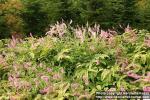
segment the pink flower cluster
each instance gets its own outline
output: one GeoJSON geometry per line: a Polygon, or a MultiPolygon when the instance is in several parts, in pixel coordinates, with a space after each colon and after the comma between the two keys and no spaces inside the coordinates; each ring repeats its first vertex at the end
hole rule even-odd
{"type": "Polygon", "coordinates": [[[31,84],[30,83],[26,81],[22,81],[18,78],[12,75],[11,74],[8,78],[8,80],[10,84],[10,86],[11,86],[17,89],[17,90],[20,89],[27,89],[31,88],[31,84]]]}
{"type": "Polygon", "coordinates": [[[150,47],[150,38],[147,39],[146,38],[144,42],[147,47],[150,47]]]}
{"type": "Polygon", "coordinates": [[[51,92],[53,92],[54,89],[53,86],[47,86],[49,87],[45,87],[45,88],[40,90],[39,92],[42,94],[47,94],[51,92]]]}
{"type": "Polygon", "coordinates": [[[133,79],[137,79],[141,78],[141,76],[130,71],[128,73],[127,71],[127,76],[133,78],[133,79]]]}
{"type": "Polygon", "coordinates": [[[150,86],[147,86],[143,88],[143,91],[146,92],[150,92],[150,86]]]}
{"type": "MultiPolygon", "coordinates": [[[[116,34],[117,34],[117,32],[113,30],[109,29],[108,31],[100,30],[100,25],[95,24],[94,27],[91,27],[87,25],[86,27],[81,26],[83,27],[76,26],[78,27],[76,28],[72,28],[71,26],[71,28],[74,32],[75,37],[78,39],[80,39],[81,42],[83,42],[85,38],[85,36],[86,34],[91,37],[93,38],[97,38],[95,37],[99,38],[99,36],[102,38],[106,39],[111,38],[110,41],[112,41],[112,38],[111,37],[116,34]]],[[[67,27],[67,25],[63,22],[59,23],[58,21],[57,24],[54,25],[50,27],[49,31],[45,34],[47,35],[54,36],[61,37],[59,38],[64,37],[62,36],[66,33],[67,27]]]]}
{"type": "Polygon", "coordinates": [[[48,83],[49,81],[49,76],[41,76],[41,79],[48,83]]]}
{"type": "Polygon", "coordinates": [[[53,79],[55,80],[59,80],[61,77],[59,73],[57,73],[53,75],[53,79]]]}
{"type": "Polygon", "coordinates": [[[51,26],[50,27],[49,31],[45,34],[47,35],[51,35],[49,36],[58,35],[61,39],[61,36],[62,38],[65,33],[66,33],[67,27],[67,25],[65,23],[61,22],[62,23],[57,22],[55,25],[51,26]]]}

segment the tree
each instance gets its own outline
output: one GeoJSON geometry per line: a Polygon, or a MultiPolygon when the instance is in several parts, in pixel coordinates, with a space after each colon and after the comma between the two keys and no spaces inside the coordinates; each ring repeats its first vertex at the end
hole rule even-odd
{"type": "Polygon", "coordinates": [[[26,24],[26,33],[28,33],[32,32],[33,34],[40,35],[44,35],[44,34],[46,31],[46,27],[48,27],[50,23],[51,24],[57,21],[58,20],[59,20],[60,15],[59,10],[61,5],[60,4],[59,0],[58,1],[54,0],[32,0],[26,1],[28,0],[22,0],[24,5],[25,5],[25,8],[22,14],[22,18],[23,18],[26,24]]]}
{"type": "Polygon", "coordinates": [[[117,27],[119,24],[122,24],[123,12],[124,11],[123,0],[110,0],[107,5],[108,8],[109,6],[109,23],[111,23],[111,26],[117,27]]]}
{"type": "Polygon", "coordinates": [[[129,25],[134,25],[137,23],[135,22],[137,18],[136,17],[137,14],[135,9],[136,9],[135,3],[136,5],[136,0],[124,0],[123,4],[124,6],[123,14],[122,23],[124,23],[126,25],[131,24],[129,25]]]}
{"type": "Polygon", "coordinates": [[[0,2],[0,16],[1,14],[0,19],[0,27],[1,31],[0,29],[1,38],[3,38],[7,36],[9,36],[13,33],[15,32],[16,33],[23,33],[23,21],[20,16],[21,11],[23,8],[23,6],[21,2],[19,1],[21,0],[4,0],[0,2]]]}
{"type": "Polygon", "coordinates": [[[150,20],[150,0],[141,0],[136,3],[136,4],[138,12],[137,11],[138,15],[139,20],[140,18],[140,23],[138,24],[140,27],[141,28],[149,29],[150,31],[150,24],[149,26],[150,20]]]}

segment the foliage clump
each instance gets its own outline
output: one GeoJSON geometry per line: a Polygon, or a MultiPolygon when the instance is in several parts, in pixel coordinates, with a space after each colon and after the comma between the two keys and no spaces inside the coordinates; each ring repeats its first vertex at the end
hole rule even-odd
{"type": "Polygon", "coordinates": [[[143,30],[133,30],[128,26],[122,35],[118,35],[117,31],[111,30],[103,31],[105,30],[100,29],[99,24],[92,27],[87,26],[85,27],[78,27],[74,28],[64,23],[59,23],[52,26],[45,37],[39,38],[34,38],[31,34],[31,37],[25,39],[20,42],[14,39],[12,40],[0,40],[0,45],[0,99],[18,99],[16,100],[25,99],[29,100],[34,99],[39,100],[43,99],[48,100],[78,99],[80,100],[85,98],[90,100],[94,99],[95,91],[150,91],[150,67],[150,32],[143,30]],[[13,42],[10,44],[11,41],[15,41],[13,42]]]}

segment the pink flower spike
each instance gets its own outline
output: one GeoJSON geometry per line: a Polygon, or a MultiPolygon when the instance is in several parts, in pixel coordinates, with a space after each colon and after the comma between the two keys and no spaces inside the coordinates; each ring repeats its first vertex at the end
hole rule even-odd
{"type": "Polygon", "coordinates": [[[149,73],[148,71],[147,76],[150,77],[150,72],[149,73]]]}
{"type": "Polygon", "coordinates": [[[45,81],[46,82],[50,81],[49,80],[49,77],[47,76],[41,76],[41,79],[45,81]]]}
{"type": "Polygon", "coordinates": [[[49,91],[49,87],[47,87],[42,90],[40,90],[40,93],[43,94],[47,94],[49,91]]]}
{"type": "Polygon", "coordinates": [[[100,61],[98,60],[96,60],[96,65],[99,65],[100,63],[100,61]]]}
{"type": "Polygon", "coordinates": [[[144,87],[143,90],[145,92],[150,92],[150,86],[148,87],[144,87]]]}
{"type": "Polygon", "coordinates": [[[132,72],[127,72],[127,76],[131,77],[132,78],[137,79],[141,78],[141,76],[132,72]]]}
{"type": "Polygon", "coordinates": [[[53,79],[56,80],[60,79],[61,77],[59,73],[57,73],[53,75],[53,79]]]}
{"type": "Polygon", "coordinates": [[[130,26],[128,25],[125,29],[125,33],[130,33],[132,30],[130,26]]]}
{"type": "Polygon", "coordinates": [[[104,39],[108,38],[109,35],[106,31],[102,30],[101,31],[100,37],[104,38],[104,39]]]}
{"type": "Polygon", "coordinates": [[[146,40],[144,42],[147,47],[150,47],[150,39],[146,40]]]}
{"type": "Polygon", "coordinates": [[[30,37],[34,38],[33,37],[33,36],[31,32],[30,33],[30,37]]]}
{"type": "Polygon", "coordinates": [[[9,81],[13,81],[13,76],[11,74],[8,78],[9,81]]]}
{"type": "Polygon", "coordinates": [[[47,68],[48,73],[49,72],[52,72],[52,69],[51,68],[47,68]]]}

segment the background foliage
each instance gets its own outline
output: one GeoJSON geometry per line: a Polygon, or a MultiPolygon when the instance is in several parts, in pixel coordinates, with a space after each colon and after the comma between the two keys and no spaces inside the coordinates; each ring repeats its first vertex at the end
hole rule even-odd
{"type": "Polygon", "coordinates": [[[47,27],[51,24],[52,24],[63,19],[67,22],[68,22],[73,19],[73,24],[85,25],[88,21],[91,26],[95,23],[96,23],[100,24],[102,28],[106,28],[119,27],[119,23],[120,24],[125,27],[128,23],[134,27],[141,29],[141,28],[150,29],[150,24],[149,26],[150,18],[150,5],[149,0],[0,0],[0,38],[5,38],[10,36],[11,32],[15,31],[19,33],[26,34],[24,33],[28,34],[31,32],[35,35],[39,36],[43,35],[43,33],[47,31],[47,27]]]}

